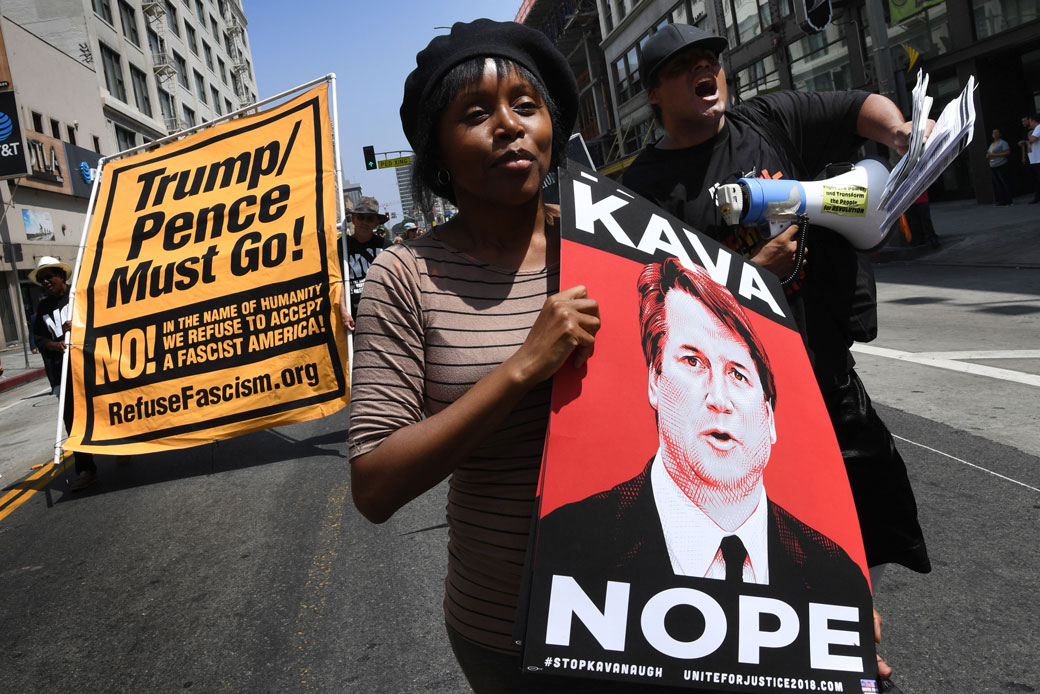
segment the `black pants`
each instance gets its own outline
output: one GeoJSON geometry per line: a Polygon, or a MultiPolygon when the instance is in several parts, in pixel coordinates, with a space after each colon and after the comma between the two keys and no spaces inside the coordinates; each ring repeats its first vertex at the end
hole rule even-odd
{"type": "Polygon", "coordinates": [[[851,370],[843,380],[824,393],[824,400],[833,425],[845,465],[861,528],[868,567],[895,562],[915,571],[927,574],[931,567],[922,531],[918,521],[916,502],[903,459],[896,448],[891,434],[874,409],[864,386],[855,372],[851,370]]]}
{"type": "Polygon", "coordinates": [[[45,372],[53,393],[57,394],[56,388],[60,387],[61,377],[62,362],[61,358],[56,359],[44,356],[43,361],[45,372]]]}
{"type": "MultiPolygon", "coordinates": [[[[69,384],[71,384],[71,374],[67,374],[67,380],[65,404],[63,411],[63,419],[67,433],[71,432],[74,418],[73,403],[73,392],[69,384]]],[[[75,452],[75,469],[76,473],[81,474],[85,472],[96,473],[97,468],[92,454],[80,452],[75,452]]]]}
{"type": "Polygon", "coordinates": [[[1006,205],[1012,203],[1012,189],[1009,170],[1011,165],[1005,164],[1001,166],[991,168],[995,195],[995,200],[998,205],[1006,205]]]}

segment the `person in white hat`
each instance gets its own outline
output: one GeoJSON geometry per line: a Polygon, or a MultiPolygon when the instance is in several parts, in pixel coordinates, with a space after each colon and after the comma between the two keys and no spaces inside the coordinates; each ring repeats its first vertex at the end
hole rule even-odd
{"type": "Polygon", "coordinates": [[[348,330],[353,330],[354,326],[353,316],[356,316],[366,276],[369,268],[377,255],[390,245],[390,242],[374,233],[377,226],[388,221],[389,215],[379,212],[379,202],[374,197],[362,197],[350,212],[353,234],[347,238],[347,259],[349,278],[349,299],[351,303],[351,310],[349,315],[341,308],[342,319],[348,330]]]}
{"type": "MultiPolygon", "coordinates": [[[[29,273],[29,279],[42,287],[45,293],[38,306],[33,329],[37,346],[43,357],[48,378],[52,388],[52,394],[59,395],[65,347],[65,336],[71,327],[71,318],[69,310],[69,290],[68,279],[72,269],[69,265],[52,256],[43,256],[39,260],[36,268],[29,273]]],[[[79,491],[96,481],[97,469],[91,454],[78,452],[75,456],[75,469],[78,476],[70,488],[74,491],[79,491]]],[[[63,417],[67,431],[72,429],[73,414],[72,407],[73,399],[71,391],[66,394],[63,417]]],[[[71,378],[66,381],[71,386],[71,378]]]]}
{"type": "Polygon", "coordinates": [[[29,272],[29,279],[42,287],[45,293],[39,304],[32,330],[38,347],[42,354],[48,379],[52,388],[52,394],[58,395],[61,377],[61,366],[64,350],[64,324],[68,322],[68,299],[69,289],[67,283],[71,270],[70,266],[51,256],[44,256],[39,259],[37,267],[29,272]]]}

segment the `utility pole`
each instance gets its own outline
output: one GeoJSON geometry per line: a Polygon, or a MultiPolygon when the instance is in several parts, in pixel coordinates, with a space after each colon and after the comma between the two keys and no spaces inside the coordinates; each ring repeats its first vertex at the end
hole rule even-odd
{"type": "Polygon", "coordinates": [[[874,56],[874,65],[879,93],[898,103],[893,80],[894,70],[888,38],[887,25],[885,21],[882,3],[868,0],[864,5],[866,11],[873,48],[874,56]]]}

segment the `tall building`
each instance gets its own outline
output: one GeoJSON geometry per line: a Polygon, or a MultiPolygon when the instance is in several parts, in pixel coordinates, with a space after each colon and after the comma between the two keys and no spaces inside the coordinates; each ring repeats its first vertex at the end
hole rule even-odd
{"type": "Polygon", "coordinates": [[[412,184],[411,180],[412,174],[412,165],[396,167],[395,171],[399,193],[399,197],[403,216],[409,216],[417,219],[421,218],[422,214],[418,207],[417,201],[413,195],[412,184]]]}
{"type": "Polygon", "coordinates": [[[32,312],[40,292],[26,277],[41,256],[53,256],[73,266],[87,210],[91,173],[100,155],[108,155],[161,138],[255,103],[258,98],[244,13],[240,0],[0,0],[4,46],[10,67],[11,83],[30,160],[29,175],[0,183],[0,197],[8,210],[0,227],[0,240],[5,242],[0,295],[0,346],[24,339],[19,303],[32,312]]]}

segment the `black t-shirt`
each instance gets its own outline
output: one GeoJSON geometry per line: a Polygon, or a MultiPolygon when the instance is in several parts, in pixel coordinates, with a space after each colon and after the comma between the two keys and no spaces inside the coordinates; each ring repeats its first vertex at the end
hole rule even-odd
{"type": "Polygon", "coordinates": [[[379,253],[390,246],[389,242],[378,236],[374,235],[366,242],[357,241],[353,236],[348,236],[347,243],[349,282],[352,314],[356,315],[364,284],[365,278],[371,265],[379,253]]]}
{"type": "MultiPolygon", "coordinates": [[[[651,145],[642,151],[623,175],[623,183],[694,228],[749,256],[754,245],[768,236],[768,224],[757,228],[730,227],[724,222],[713,199],[716,186],[753,176],[815,180],[829,163],[849,161],[863,140],[856,132],[858,113],[869,93],[857,91],[816,93],[783,91],[757,97],[727,111],[723,128],[715,138],[689,148],[668,151],[651,145]]],[[[812,226],[807,237],[808,261],[800,277],[788,288],[788,298],[822,388],[826,390],[853,366],[850,350],[857,311],[871,310],[856,285],[862,271],[856,252],[842,237],[824,228],[812,226]]]]}
{"type": "Polygon", "coordinates": [[[64,359],[61,352],[54,353],[43,347],[49,342],[64,342],[64,323],[71,320],[68,307],[71,294],[67,291],[64,295],[56,297],[46,293],[41,299],[38,305],[33,329],[35,340],[44,358],[59,360],[64,359]]]}

